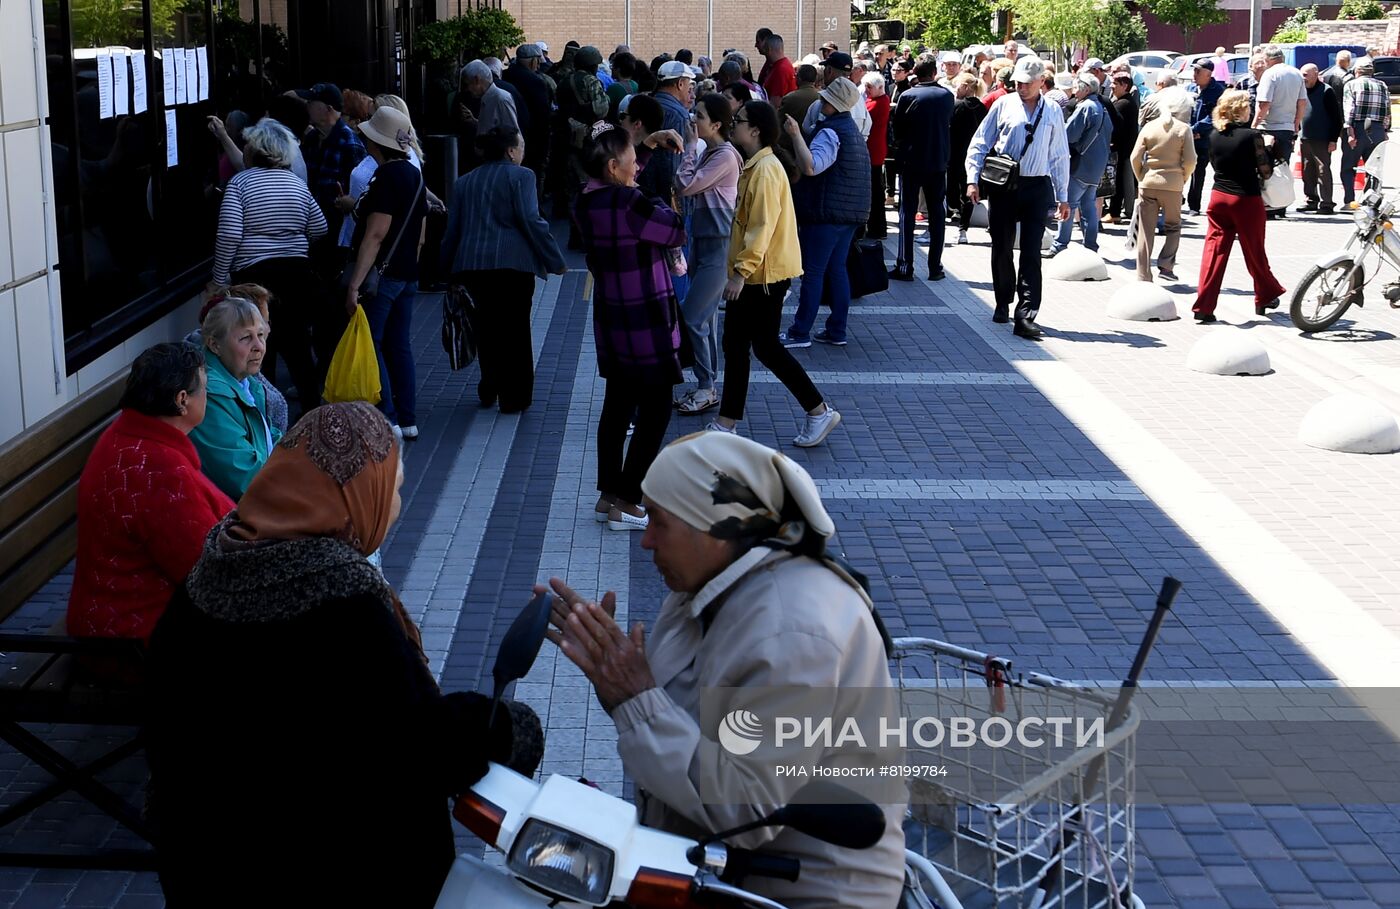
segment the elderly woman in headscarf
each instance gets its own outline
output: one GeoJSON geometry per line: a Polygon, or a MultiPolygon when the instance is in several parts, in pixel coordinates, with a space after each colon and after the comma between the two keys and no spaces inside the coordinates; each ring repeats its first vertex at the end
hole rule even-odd
{"type": "Polygon", "coordinates": [[[537,718],[515,704],[491,721],[489,699],[473,692],[441,693],[424,655],[419,633],[386,580],[365,558],[381,545],[400,511],[401,451],[385,417],[370,404],[355,401],[313,409],[283,438],[234,511],[213,527],[185,584],[177,590],[151,638],[147,748],[151,770],[150,813],[160,832],[157,863],[170,907],[254,905],[433,905],[455,855],[447,799],[468,789],[495,760],[531,774],[543,747],[537,718]]]}
{"type": "MultiPolygon", "coordinates": [[[[833,766],[855,757],[839,748],[764,748],[740,757],[717,741],[718,720],[741,708],[767,721],[782,715],[842,715],[845,691],[879,702],[872,691],[891,690],[886,636],[861,575],[826,548],[834,527],[812,479],[800,465],[774,450],[740,436],[711,432],[683,437],[661,451],[642,484],[650,522],[641,540],[671,591],[648,638],[640,623],[626,633],[614,621],[615,593],[592,603],[555,577],[551,639],[581,668],[616,725],[624,770],[637,783],[640,816],[644,824],[691,837],[714,833],[760,819],[790,799],[806,780],[776,776],[774,763],[833,766]]],[[[748,880],[745,886],[795,909],[844,906],[895,907],[902,887],[904,790],[902,786],[872,796],[886,811],[886,832],[873,848],[858,851],[830,845],[787,828],[763,828],[729,839],[735,845],[780,853],[801,860],[801,877],[795,882],[748,880]]]]}

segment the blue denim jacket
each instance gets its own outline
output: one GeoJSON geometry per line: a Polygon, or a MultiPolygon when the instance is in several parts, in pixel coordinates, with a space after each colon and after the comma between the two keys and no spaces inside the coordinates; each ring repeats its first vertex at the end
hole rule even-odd
{"type": "Polygon", "coordinates": [[[1067,141],[1074,155],[1070,177],[1082,183],[1097,184],[1102,177],[1108,161],[1111,132],[1111,123],[1098,96],[1092,93],[1076,105],[1066,124],[1067,141]]]}

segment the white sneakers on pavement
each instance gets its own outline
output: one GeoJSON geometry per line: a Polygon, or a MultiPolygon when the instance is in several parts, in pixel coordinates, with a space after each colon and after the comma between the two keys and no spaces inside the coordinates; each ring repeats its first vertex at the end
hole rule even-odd
{"type": "Polygon", "coordinates": [[[636,516],[614,506],[608,513],[607,524],[610,530],[619,531],[645,531],[649,523],[649,515],[636,516]]]}
{"type": "Polygon", "coordinates": [[[816,415],[806,415],[803,431],[792,440],[794,445],[805,448],[814,447],[822,443],[841,421],[841,415],[833,408],[828,405],[823,413],[816,415]]]}

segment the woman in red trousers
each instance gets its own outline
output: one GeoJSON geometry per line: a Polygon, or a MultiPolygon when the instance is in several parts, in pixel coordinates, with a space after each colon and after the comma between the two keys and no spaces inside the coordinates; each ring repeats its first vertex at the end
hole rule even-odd
{"type": "Polygon", "coordinates": [[[1261,184],[1272,174],[1272,163],[1266,148],[1273,138],[1246,126],[1251,111],[1247,92],[1232,90],[1224,93],[1215,106],[1209,153],[1215,180],[1207,211],[1208,227],[1200,272],[1198,296],[1192,308],[1196,321],[1210,324],[1217,320],[1214,314],[1233,243],[1238,235],[1248,269],[1254,281],[1256,315],[1263,315],[1279,306],[1284,289],[1271,271],[1265,250],[1265,210],[1261,195],[1261,184]]]}

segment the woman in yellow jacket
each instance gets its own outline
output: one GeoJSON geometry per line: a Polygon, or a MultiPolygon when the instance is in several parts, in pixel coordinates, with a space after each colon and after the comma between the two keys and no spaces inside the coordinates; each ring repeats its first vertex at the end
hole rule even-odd
{"type": "Polygon", "coordinates": [[[805,426],[792,442],[801,448],[820,445],[841,420],[840,414],[828,405],[801,365],[779,341],[782,305],[792,279],[802,274],[796,222],[787,169],[774,151],[780,133],[777,112],[768,102],[752,101],[742,106],[733,119],[731,139],[747,159],[738,184],[738,200],[728,254],[729,278],[723,293],[727,302],[722,344],[725,357],[724,385],[719,414],[706,429],[733,433],[743,414],[749,383],[750,351],[780,379],[806,412],[805,426]]]}

